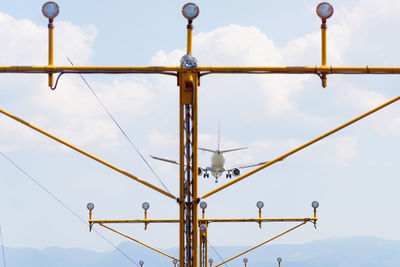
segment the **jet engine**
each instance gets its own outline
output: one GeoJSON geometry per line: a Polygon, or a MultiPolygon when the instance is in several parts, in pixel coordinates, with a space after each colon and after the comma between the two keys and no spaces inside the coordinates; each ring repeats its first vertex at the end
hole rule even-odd
{"type": "Polygon", "coordinates": [[[203,172],[204,171],[200,168],[198,168],[198,176],[201,176],[203,172]]]}
{"type": "Polygon", "coordinates": [[[238,168],[234,168],[236,169],[233,169],[232,174],[235,176],[239,176],[240,174],[240,170],[238,168]]]}

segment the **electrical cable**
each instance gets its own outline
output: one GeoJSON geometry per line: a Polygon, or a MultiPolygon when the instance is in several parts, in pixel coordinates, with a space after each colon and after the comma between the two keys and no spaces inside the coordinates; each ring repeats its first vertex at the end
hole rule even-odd
{"type": "Polygon", "coordinates": [[[1,225],[0,226],[0,235],[2,248],[3,260],[3,266],[6,267],[6,263],[5,254],[4,245],[2,232],[1,225]]]}
{"type": "MultiPolygon", "coordinates": [[[[62,201],[42,185],[35,179],[23,169],[12,160],[3,153],[0,150],[0,154],[13,165],[18,169],[27,177],[37,185],[55,200],[66,209],[80,221],[88,227],[88,223],[75,212],[70,208],[62,201]]],[[[115,245],[102,234],[96,230],[92,229],[95,233],[99,235],[99,236],[123,255],[133,263],[139,267],[139,265],[130,257],[119,248],[115,245]]]]}
{"type": "MultiPolygon", "coordinates": [[[[222,262],[226,261],[220,256],[220,255],[213,245],[210,243],[208,239],[207,240],[208,244],[210,245],[213,250],[222,262]]],[[[229,267],[227,263],[224,263],[225,266],[229,267]]]]}
{"type": "MultiPolygon", "coordinates": [[[[150,169],[155,176],[168,193],[170,193],[170,192],[155,171],[150,165],[139,150],[138,149],[133,143],[132,141],[121,127],[115,118],[107,108],[105,105],[97,95],[94,90],[90,85],[82,74],[79,74],[82,79],[87,86],[100,104],[119,129],[123,135],[135,151],[139,154],[142,159],[150,169]]],[[[75,66],[68,56],[67,59],[73,67],[74,66],[75,66]]]]}

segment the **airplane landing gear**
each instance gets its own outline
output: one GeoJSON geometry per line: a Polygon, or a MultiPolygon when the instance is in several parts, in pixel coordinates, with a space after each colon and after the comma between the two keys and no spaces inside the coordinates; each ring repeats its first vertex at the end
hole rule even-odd
{"type": "Polygon", "coordinates": [[[229,178],[232,178],[232,174],[231,173],[227,173],[226,176],[227,180],[229,178]]]}
{"type": "Polygon", "coordinates": [[[209,178],[209,173],[205,172],[203,176],[205,178],[209,178]]]}

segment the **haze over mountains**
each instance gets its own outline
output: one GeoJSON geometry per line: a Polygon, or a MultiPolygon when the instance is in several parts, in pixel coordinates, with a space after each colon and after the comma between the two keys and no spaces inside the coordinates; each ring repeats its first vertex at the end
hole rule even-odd
{"type": "MultiPolygon", "coordinates": [[[[279,256],[283,258],[282,267],[289,267],[293,266],[300,267],[343,267],[347,266],[356,267],[400,267],[400,241],[389,240],[373,237],[351,237],[322,240],[298,245],[287,245],[283,244],[269,245],[259,248],[245,256],[249,259],[248,267],[268,267],[277,266],[276,259],[279,256]]],[[[41,267],[45,266],[60,267],[95,267],[117,266],[122,267],[137,266],[116,250],[105,252],[96,252],[80,249],[50,248],[42,249],[20,248],[9,248],[5,248],[7,266],[14,267],[41,267]]],[[[119,245],[120,249],[135,261],[144,260],[144,267],[151,266],[173,266],[172,260],[133,243],[126,242],[119,245]]],[[[237,246],[220,246],[215,248],[222,258],[226,259],[248,248],[237,246]]],[[[243,256],[225,265],[228,266],[243,266],[243,256]]],[[[221,262],[210,246],[208,255],[214,259],[214,265],[221,262]]],[[[174,256],[179,255],[176,247],[162,251],[174,256]]]]}

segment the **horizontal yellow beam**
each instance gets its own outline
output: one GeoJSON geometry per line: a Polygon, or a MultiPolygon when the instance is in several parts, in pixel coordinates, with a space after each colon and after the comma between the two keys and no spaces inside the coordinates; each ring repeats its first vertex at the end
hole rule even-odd
{"type": "MultiPolygon", "coordinates": [[[[218,67],[207,66],[190,69],[192,71],[200,72],[217,73],[278,73],[295,74],[299,73],[308,74],[316,74],[320,73],[329,74],[400,74],[400,67],[344,67],[322,66],[299,66],[273,67],[218,67]]],[[[9,73],[54,73],[65,72],[88,73],[138,73],[156,73],[173,72],[188,71],[180,66],[0,66],[0,72],[9,73]]]]}
{"type": "Polygon", "coordinates": [[[328,74],[400,74],[400,67],[343,67],[321,66],[308,67],[306,66],[288,66],[286,67],[198,67],[197,70],[201,72],[220,73],[278,73],[297,74],[301,73],[308,74],[306,73],[313,74],[321,73],[328,74]]]}
{"type": "Polygon", "coordinates": [[[315,221],[318,219],[314,218],[260,218],[253,218],[245,219],[247,218],[244,218],[240,219],[198,219],[199,223],[204,222],[210,223],[213,222],[302,222],[315,221]]]}
{"type": "Polygon", "coordinates": [[[213,190],[206,194],[201,197],[203,199],[208,197],[248,177],[278,162],[283,160],[287,157],[292,155],[313,144],[321,140],[354,123],[370,115],[399,100],[400,100],[400,95],[371,110],[357,117],[338,127],[298,147],[280,156],[275,159],[270,161],[239,177],[213,190]]]}
{"type": "MultiPolygon", "coordinates": [[[[204,222],[208,223],[215,222],[268,222],[300,222],[317,221],[317,218],[240,218],[234,219],[236,218],[230,219],[229,218],[223,219],[210,219],[204,218],[206,219],[198,219],[199,223],[203,223],[204,222]]],[[[89,223],[95,224],[96,223],[100,224],[113,223],[117,224],[122,223],[147,223],[145,224],[154,223],[179,223],[179,219],[145,219],[131,220],[128,219],[124,220],[89,220],[89,223]]]]}
{"type": "Polygon", "coordinates": [[[7,112],[1,109],[0,108],[0,113],[1,113],[28,127],[54,140],[80,153],[106,166],[132,179],[152,189],[173,199],[176,199],[176,197],[169,193],[143,180],[142,180],[135,176],[101,159],[96,157],[81,149],[74,146],[51,134],[50,134],[43,130],[23,120],[18,117],[7,112]]]}
{"type": "Polygon", "coordinates": [[[179,219],[162,219],[156,220],[152,219],[149,219],[145,220],[89,220],[89,223],[96,223],[100,224],[105,223],[117,223],[115,224],[122,223],[162,223],[178,223],[179,221],[179,219]]]}
{"type": "Polygon", "coordinates": [[[31,73],[39,72],[37,73],[46,72],[68,72],[87,73],[85,72],[92,73],[115,72],[127,72],[125,73],[133,72],[131,73],[140,72],[148,73],[161,72],[179,72],[182,68],[178,66],[171,67],[157,66],[148,66],[150,67],[143,66],[133,67],[125,66],[0,66],[0,72],[5,72],[22,73],[26,72],[31,73]]]}

